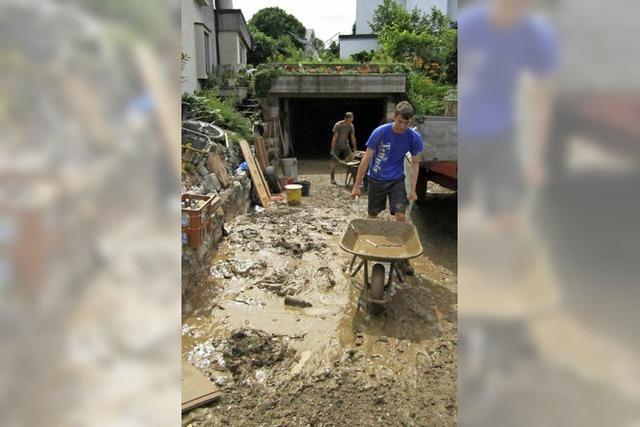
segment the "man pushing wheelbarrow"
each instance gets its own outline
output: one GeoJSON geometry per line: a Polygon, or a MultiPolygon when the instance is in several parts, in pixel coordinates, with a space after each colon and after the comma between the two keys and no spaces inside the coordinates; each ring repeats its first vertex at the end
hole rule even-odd
{"type": "MultiPolygon", "coordinates": [[[[423,150],[423,141],[418,133],[408,127],[414,114],[414,108],[404,100],[396,105],[392,123],[381,125],[373,131],[367,143],[367,149],[359,167],[351,195],[355,198],[361,196],[361,185],[366,172],[368,177],[368,220],[374,220],[386,207],[388,199],[390,212],[397,222],[405,223],[407,204],[417,199],[416,188],[419,170],[419,155],[423,150]],[[412,156],[410,172],[410,190],[408,194],[405,186],[404,159],[408,151],[412,156]]],[[[414,274],[408,260],[423,252],[421,246],[417,255],[412,251],[406,254],[399,253],[407,249],[402,242],[377,242],[369,238],[364,240],[364,244],[370,244],[375,251],[385,250],[387,259],[396,258],[391,269],[388,284],[390,284],[391,274],[396,269],[403,278],[404,273],[414,274]]],[[[399,233],[407,239],[415,233],[415,228],[407,224],[402,230],[388,229],[392,234],[399,233]]],[[[383,226],[371,223],[366,228],[379,228],[383,226]]],[[[344,246],[342,248],[357,256],[357,253],[344,246]]],[[[402,236],[390,236],[385,232],[386,237],[394,239],[402,236]]],[[[355,232],[353,224],[349,225],[351,232],[355,232]]]]}

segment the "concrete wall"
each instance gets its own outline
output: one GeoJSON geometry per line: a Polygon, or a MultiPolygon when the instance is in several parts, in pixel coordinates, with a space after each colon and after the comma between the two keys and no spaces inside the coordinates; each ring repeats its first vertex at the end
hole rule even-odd
{"type": "Polygon", "coordinates": [[[340,59],[348,59],[352,54],[365,50],[363,51],[378,50],[378,45],[377,40],[373,35],[371,38],[363,39],[348,39],[340,38],[340,59]]]}
{"type": "Polygon", "coordinates": [[[422,154],[422,160],[457,161],[457,145],[458,141],[457,128],[458,125],[457,118],[450,117],[416,116],[415,120],[416,122],[417,130],[422,136],[425,148],[422,154]]]}
{"type": "Polygon", "coordinates": [[[194,0],[183,0],[181,3],[181,50],[189,57],[181,74],[184,78],[182,82],[182,91],[191,93],[199,89],[197,64],[198,60],[204,60],[204,46],[197,45],[196,28],[196,23],[204,24],[210,31],[210,49],[209,56],[211,69],[215,68],[216,64],[216,55],[215,24],[212,6],[202,6],[194,0]]]}
{"type": "Polygon", "coordinates": [[[237,32],[220,31],[219,33],[220,55],[220,65],[225,66],[232,66],[236,71],[246,67],[246,59],[248,48],[237,32]],[[242,49],[244,49],[244,53],[243,55],[242,49]]]}
{"type": "Polygon", "coordinates": [[[273,84],[270,91],[272,95],[300,96],[317,95],[325,97],[355,95],[377,95],[404,94],[406,90],[406,74],[386,74],[384,75],[359,75],[355,76],[341,75],[329,75],[325,76],[309,75],[289,75],[279,76],[273,84]]]}
{"type": "Polygon", "coordinates": [[[235,65],[239,64],[238,55],[238,49],[239,37],[237,33],[233,32],[221,31],[218,36],[220,47],[220,65],[235,65]]]}

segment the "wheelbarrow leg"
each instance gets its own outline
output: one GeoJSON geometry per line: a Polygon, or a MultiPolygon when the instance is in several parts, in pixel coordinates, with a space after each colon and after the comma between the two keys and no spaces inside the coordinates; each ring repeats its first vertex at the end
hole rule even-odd
{"type": "Polygon", "coordinates": [[[352,259],[348,268],[348,273],[350,277],[354,277],[359,271],[364,265],[365,267],[365,276],[366,274],[366,261],[362,260],[358,266],[354,269],[353,268],[357,255],[353,255],[352,259]]]}
{"type": "Polygon", "coordinates": [[[394,269],[398,277],[399,282],[402,283],[405,281],[405,274],[402,268],[403,267],[400,267],[398,262],[394,262],[393,261],[392,266],[390,273],[390,279],[391,281],[391,276],[394,269]]]}

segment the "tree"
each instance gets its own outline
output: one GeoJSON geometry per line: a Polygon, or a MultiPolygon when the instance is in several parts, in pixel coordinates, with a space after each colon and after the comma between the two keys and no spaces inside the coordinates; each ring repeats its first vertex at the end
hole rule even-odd
{"type": "Polygon", "coordinates": [[[414,69],[418,70],[437,82],[457,83],[457,31],[451,28],[452,20],[434,7],[429,14],[424,14],[417,10],[407,11],[394,0],[384,0],[376,9],[370,25],[377,35],[382,54],[396,61],[411,63],[414,69]]]}
{"type": "MultiPolygon", "coordinates": [[[[304,40],[306,30],[303,24],[294,16],[277,7],[268,7],[260,10],[250,19],[249,24],[254,26],[255,28],[273,39],[279,39],[284,36],[290,37],[292,33],[304,40]]],[[[301,43],[294,39],[293,43],[299,48],[303,47],[301,43]]]]}
{"type": "Polygon", "coordinates": [[[252,42],[252,47],[247,56],[247,63],[255,65],[267,62],[276,54],[276,41],[272,38],[259,30],[253,25],[249,24],[248,26],[252,42]]]}
{"type": "Polygon", "coordinates": [[[328,49],[331,54],[336,57],[339,57],[340,53],[339,45],[335,40],[331,42],[328,49]]]}
{"type": "Polygon", "coordinates": [[[374,33],[379,34],[385,30],[392,27],[399,31],[410,31],[415,32],[426,28],[422,15],[416,7],[410,12],[406,10],[394,0],[383,0],[383,3],[376,8],[373,19],[368,23],[374,33]]]}

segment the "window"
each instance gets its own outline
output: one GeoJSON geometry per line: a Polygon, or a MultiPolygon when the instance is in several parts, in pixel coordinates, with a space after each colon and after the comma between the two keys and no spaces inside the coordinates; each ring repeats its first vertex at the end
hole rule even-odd
{"type": "Polygon", "coordinates": [[[204,48],[205,56],[204,54],[205,60],[205,72],[208,77],[211,73],[211,69],[210,50],[210,35],[209,33],[205,31],[204,34],[204,48]]]}
{"type": "Polygon", "coordinates": [[[207,79],[212,70],[211,61],[211,55],[210,32],[206,26],[200,23],[195,23],[195,59],[198,79],[207,79]]]}
{"type": "Polygon", "coordinates": [[[247,61],[247,51],[245,47],[241,42],[239,46],[240,55],[239,60],[240,64],[245,65],[246,65],[247,61]]]}

